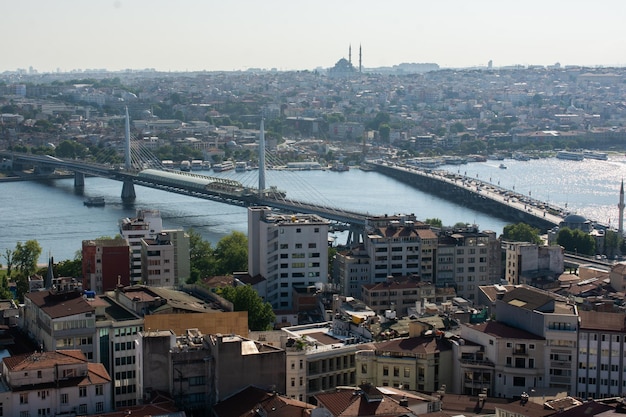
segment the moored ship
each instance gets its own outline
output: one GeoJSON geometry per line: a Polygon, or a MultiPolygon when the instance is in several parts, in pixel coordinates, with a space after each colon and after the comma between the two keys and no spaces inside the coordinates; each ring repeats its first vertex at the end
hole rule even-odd
{"type": "Polygon", "coordinates": [[[560,159],[569,160],[581,161],[585,158],[584,157],[583,153],[579,152],[569,151],[561,151],[557,152],[556,158],[560,159]]]}

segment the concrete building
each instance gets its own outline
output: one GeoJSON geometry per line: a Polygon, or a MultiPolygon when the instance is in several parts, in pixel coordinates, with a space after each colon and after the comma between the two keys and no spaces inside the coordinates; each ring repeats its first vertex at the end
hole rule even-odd
{"type": "Polygon", "coordinates": [[[306,287],[320,282],[328,283],[328,230],[329,222],[315,215],[285,215],[273,213],[269,207],[249,207],[248,212],[248,271],[250,276],[262,275],[267,281],[267,294],[261,294],[275,309],[288,310],[293,308],[292,296],[293,287],[306,287]]]}
{"type": "Polygon", "coordinates": [[[138,209],[134,218],[124,218],[119,221],[119,230],[123,238],[127,240],[132,252],[131,258],[131,284],[135,284],[140,282],[142,277],[141,254],[141,239],[150,238],[154,239],[163,229],[161,216],[159,210],[150,210],[138,209]]]}
{"type": "Polygon", "coordinates": [[[178,277],[176,276],[175,261],[175,247],[166,234],[162,232],[157,234],[154,239],[146,238],[141,239],[141,256],[142,278],[142,283],[152,287],[176,287],[178,283],[178,277]]]}
{"type": "Polygon", "coordinates": [[[355,354],[359,347],[358,343],[372,340],[371,335],[364,327],[354,323],[350,320],[337,319],[332,322],[319,323],[283,328],[286,354],[286,395],[292,398],[315,404],[315,395],[338,386],[356,385],[356,373],[355,354]]]}
{"type": "Polygon", "coordinates": [[[358,247],[343,251],[337,253],[333,263],[333,275],[340,289],[341,294],[351,297],[357,298],[361,297],[361,287],[371,282],[371,278],[372,271],[370,258],[364,249],[362,245],[358,247]]]}
{"type": "Polygon", "coordinates": [[[620,262],[613,265],[609,274],[610,284],[614,291],[619,292],[626,293],[626,262],[620,262]]]}
{"type": "Polygon", "coordinates": [[[392,216],[374,217],[368,219],[369,228],[364,239],[364,246],[371,263],[370,283],[385,282],[388,276],[403,276],[418,275],[423,281],[432,281],[434,277],[434,258],[437,246],[437,235],[431,230],[429,225],[417,221],[413,214],[392,216]]]}
{"type": "Polygon", "coordinates": [[[95,240],[84,240],[82,243],[82,265],[83,287],[85,289],[94,291],[99,294],[115,289],[117,285],[122,285],[126,286],[130,284],[131,250],[127,239],[97,239],[95,240]]]}
{"type": "Polygon", "coordinates": [[[619,312],[579,311],[580,323],[578,334],[578,350],[576,396],[583,399],[594,398],[621,397],[626,389],[626,374],[624,370],[624,358],[626,354],[626,341],[624,337],[626,333],[626,314],[619,312]]]}
{"type": "Polygon", "coordinates": [[[408,399],[395,400],[391,397],[383,393],[383,390],[368,384],[362,384],[357,387],[346,387],[338,388],[328,392],[317,394],[315,398],[319,407],[311,411],[311,417],[330,417],[351,416],[358,417],[381,416],[400,416],[415,417],[419,414],[413,412],[409,407],[408,399]]]}
{"type": "Polygon", "coordinates": [[[365,347],[356,353],[357,380],[378,386],[387,386],[422,392],[435,392],[442,387],[451,386],[452,379],[452,351],[449,341],[435,335],[433,331],[429,336],[413,335],[407,338],[399,338],[373,344],[371,349],[365,347]]]}
{"type": "Polygon", "coordinates": [[[26,293],[24,300],[24,331],[47,351],[71,349],[80,349],[88,360],[93,360],[98,346],[94,344],[95,328],[95,309],[84,299],[80,290],[76,288],[59,286],[57,290],[48,290],[26,293]]]}
{"type": "Polygon", "coordinates": [[[500,243],[493,231],[479,231],[475,225],[464,228],[456,229],[440,234],[438,244],[436,257],[437,261],[436,286],[454,286],[458,296],[473,302],[477,301],[479,286],[497,283],[500,279],[500,243]]]}
{"type": "Polygon", "coordinates": [[[550,279],[555,282],[558,276],[564,272],[564,252],[561,246],[552,245],[550,246],[538,245],[526,242],[505,242],[505,278],[509,284],[515,285],[520,284],[534,285],[535,281],[550,279]]]}
{"type": "MultiPolygon", "coordinates": [[[[496,301],[496,317],[498,321],[508,325],[531,333],[545,339],[544,359],[545,369],[542,382],[544,387],[558,389],[572,393],[576,386],[576,361],[578,346],[577,342],[578,326],[578,310],[575,305],[566,299],[532,287],[524,286],[516,286],[512,290],[500,295],[496,301]]],[[[495,382],[500,385],[500,380],[495,382]]]]}
{"type": "Polygon", "coordinates": [[[102,364],[90,363],[80,350],[65,350],[61,351],[40,352],[4,358],[2,364],[2,381],[5,388],[0,394],[3,415],[14,416],[90,415],[107,413],[113,410],[111,403],[111,378],[102,364]]]}

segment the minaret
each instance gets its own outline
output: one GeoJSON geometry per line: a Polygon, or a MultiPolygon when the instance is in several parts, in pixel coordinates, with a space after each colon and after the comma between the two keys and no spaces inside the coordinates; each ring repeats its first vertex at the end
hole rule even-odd
{"type": "Polygon", "coordinates": [[[362,48],[360,43],[359,48],[359,73],[363,72],[362,71],[362,48]]]}
{"type": "Polygon", "coordinates": [[[350,64],[352,64],[351,55],[351,43],[349,46],[349,60],[348,60],[350,64]]]}
{"type": "Polygon", "coordinates": [[[622,179],[620,191],[620,198],[618,206],[619,212],[618,230],[620,237],[623,236],[623,231],[624,233],[623,226],[624,213],[624,209],[626,206],[624,200],[624,184],[623,179],[622,179]]]}

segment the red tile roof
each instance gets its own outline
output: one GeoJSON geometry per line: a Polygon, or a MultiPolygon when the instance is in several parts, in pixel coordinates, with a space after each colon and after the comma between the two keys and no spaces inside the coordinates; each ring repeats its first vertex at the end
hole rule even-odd
{"type": "Polygon", "coordinates": [[[31,300],[33,304],[37,306],[49,316],[53,319],[86,313],[95,312],[95,308],[90,305],[82,296],[79,292],[75,291],[62,293],[54,293],[50,291],[40,291],[28,293],[24,296],[31,300]]]}
{"type": "Polygon", "coordinates": [[[322,393],[315,396],[319,405],[325,408],[335,417],[352,417],[365,416],[388,417],[396,417],[413,412],[406,407],[401,406],[389,397],[382,394],[375,387],[371,388],[376,391],[367,392],[362,390],[346,389],[338,389],[337,391],[322,393]],[[382,396],[382,401],[376,399],[382,396]]]}

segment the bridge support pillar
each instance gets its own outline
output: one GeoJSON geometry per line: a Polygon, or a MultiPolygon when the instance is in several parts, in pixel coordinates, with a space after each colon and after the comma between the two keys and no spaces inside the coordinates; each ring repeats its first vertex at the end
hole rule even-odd
{"type": "Polygon", "coordinates": [[[78,188],[80,187],[84,187],[85,183],[85,177],[84,173],[79,172],[75,172],[74,175],[74,187],[78,188]]]}
{"type": "Polygon", "coordinates": [[[134,187],[132,180],[125,180],[124,182],[123,180],[123,185],[121,197],[123,201],[134,201],[136,197],[136,195],[134,187]]]}
{"type": "Polygon", "coordinates": [[[364,229],[362,226],[350,225],[348,233],[346,245],[349,247],[354,247],[365,240],[363,238],[364,233],[364,229]]]}

